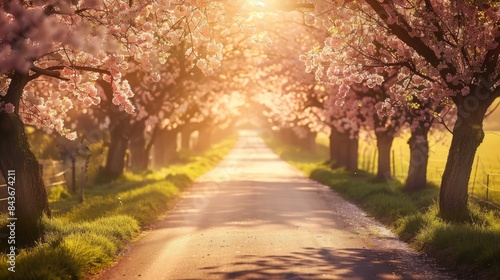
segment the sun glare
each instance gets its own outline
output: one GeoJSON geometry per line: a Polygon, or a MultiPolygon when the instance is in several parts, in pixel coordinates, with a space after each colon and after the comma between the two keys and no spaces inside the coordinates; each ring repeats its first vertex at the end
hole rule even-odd
{"type": "Polygon", "coordinates": [[[251,5],[260,7],[264,7],[266,6],[266,2],[258,0],[250,0],[247,2],[251,5]]]}

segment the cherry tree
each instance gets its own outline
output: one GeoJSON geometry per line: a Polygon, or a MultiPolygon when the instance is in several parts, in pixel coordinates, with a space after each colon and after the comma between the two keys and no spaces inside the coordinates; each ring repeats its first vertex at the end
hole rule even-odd
{"type": "Polygon", "coordinates": [[[89,15],[89,10],[93,9],[93,3],[84,1],[74,6],[65,2],[46,3],[42,1],[26,4],[16,1],[3,1],[0,13],[1,28],[0,35],[0,78],[2,86],[0,97],[1,110],[0,119],[2,130],[0,141],[0,168],[5,179],[9,170],[15,170],[18,177],[16,183],[16,215],[19,219],[18,228],[23,234],[19,236],[19,244],[31,245],[41,234],[39,219],[43,213],[50,215],[44,186],[38,162],[30,149],[24,129],[24,122],[33,122],[50,127],[70,138],[77,136],[65,128],[62,117],[73,105],[72,99],[81,100],[90,104],[97,103],[95,86],[90,82],[99,74],[107,74],[113,77],[115,100],[129,111],[133,110],[128,99],[131,95],[127,85],[113,69],[120,69],[122,61],[120,57],[98,50],[105,49],[114,49],[118,44],[117,39],[100,28],[91,29],[91,21],[98,17],[89,15]],[[61,86],[49,88],[44,93],[45,97],[37,95],[35,83],[42,77],[49,77],[56,82],[60,82],[61,86]],[[67,99],[61,97],[67,94],[67,99]]]}
{"type": "Polygon", "coordinates": [[[316,27],[306,25],[304,16],[298,12],[266,14],[267,31],[262,34],[261,44],[252,48],[257,52],[252,59],[253,65],[256,69],[251,72],[255,74],[250,78],[253,86],[260,93],[254,96],[253,101],[264,106],[264,116],[270,123],[274,131],[284,140],[292,144],[300,145],[307,149],[314,150],[316,133],[324,127],[322,109],[316,106],[325,89],[315,84],[314,75],[305,75],[296,69],[304,68],[297,59],[298,55],[306,50],[308,45],[312,42],[320,43],[327,35],[324,31],[316,27]]]}
{"type": "MultiPolygon", "coordinates": [[[[123,77],[131,66],[137,65],[150,75],[155,76],[153,66],[168,57],[170,47],[186,40],[195,45],[198,41],[211,41],[219,34],[228,33],[241,8],[241,0],[231,3],[204,1],[145,1],[137,3],[115,0],[93,1],[37,1],[31,2],[1,1],[0,20],[0,85],[2,89],[0,97],[0,120],[2,131],[0,142],[0,168],[5,178],[9,169],[16,169],[18,175],[16,197],[18,201],[16,215],[22,218],[19,224],[20,232],[27,234],[19,237],[20,243],[31,244],[41,235],[39,220],[43,213],[50,215],[46,195],[37,160],[30,150],[24,130],[23,123],[34,123],[51,128],[72,140],[78,135],[66,127],[64,117],[79,102],[88,107],[97,105],[102,101],[97,85],[106,83],[105,90],[111,102],[127,113],[133,113],[135,108],[129,99],[134,95],[128,81],[123,77]],[[54,85],[39,90],[41,83],[54,85]]],[[[201,57],[194,47],[185,52],[186,57],[194,63],[209,60],[208,64],[199,63],[199,67],[208,74],[220,64],[220,53],[201,57]]]]}
{"type": "MultiPolygon", "coordinates": [[[[467,218],[468,182],[475,152],[484,137],[482,126],[483,120],[488,108],[498,96],[498,63],[500,52],[499,8],[497,3],[489,1],[402,1],[394,2],[386,1],[367,0],[354,2],[342,2],[332,1],[316,2],[316,8],[326,13],[331,20],[325,19],[323,21],[333,33],[322,52],[316,59],[328,62],[333,56],[341,55],[349,62],[349,57],[356,48],[350,48],[351,43],[363,42],[363,59],[359,59],[358,52],[343,69],[345,75],[339,83],[349,86],[360,74],[365,78],[377,79],[375,75],[358,67],[358,64],[380,69],[402,67],[401,75],[412,76],[411,82],[417,87],[424,80],[431,84],[417,94],[420,99],[430,100],[434,110],[444,101],[450,100],[457,107],[458,119],[453,128],[453,138],[442,182],[439,203],[442,217],[451,220],[463,220],[467,218]],[[379,50],[376,45],[381,45],[387,54],[382,57],[375,55],[379,50]],[[346,75],[350,70],[352,75],[346,75]]],[[[395,88],[395,95],[408,96],[412,93],[395,88]]],[[[335,65],[330,65],[326,70],[327,75],[334,72],[335,65]]],[[[315,67],[319,62],[310,60],[309,65],[315,67]]]]}

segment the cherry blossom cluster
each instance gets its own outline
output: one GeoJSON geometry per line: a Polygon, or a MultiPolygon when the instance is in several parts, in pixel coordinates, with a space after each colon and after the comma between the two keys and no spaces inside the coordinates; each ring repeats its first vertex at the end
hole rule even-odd
{"type": "MultiPolygon", "coordinates": [[[[221,66],[223,46],[220,40],[235,33],[255,30],[251,13],[243,9],[245,1],[188,1],[168,0],[131,2],[116,0],[86,0],[75,2],[42,0],[33,2],[29,5],[16,1],[5,1],[0,12],[0,70],[3,95],[7,93],[12,76],[17,72],[26,74],[30,81],[22,96],[29,99],[21,101],[23,120],[29,123],[52,127],[62,134],[69,134],[69,130],[65,129],[63,119],[76,102],[85,107],[95,106],[101,103],[103,96],[99,92],[96,80],[103,80],[110,84],[113,91],[112,103],[121,107],[128,113],[134,113],[135,107],[131,99],[135,95],[126,77],[133,71],[143,71],[157,84],[164,75],[160,70],[167,62],[173,47],[182,44],[187,46],[184,56],[189,60],[184,67],[189,69],[196,65],[204,74],[211,75],[221,66]],[[50,90],[40,88],[41,84],[48,86],[50,90]]],[[[7,104],[2,106],[11,112],[12,106],[7,104]]],[[[148,122],[153,123],[154,117],[148,122]]]]}
{"type": "Polygon", "coordinates": [[[499,59],[490,52],[500,47],[500,30],[497,23],[500,18],[500,10],[498,4],[475,5],[466,1],[429,1],[423,2],[410,0],[392,2],[369,0],[353,2],[331,1],[327,4],[314,1],[319,10],[328,10],[323,15],[323,23],[330,33],[323,46],[309,51],[300,58],[305,64],[308,72],[315,72],[317,80],[339,86],[338,91],[339,98],[344,98],[350,86],[362,82],[371,88],[384,82],[384,72],[398,70],[400,80],[407,79],[406,84],[394,83],[392,90],[396,99],[377,106],[382,114],[391,112],[390,105],[416,92],[407,89],[412,88],[417,89],[418,98],[423,100],[434,99],[433,109],[437,108],[442,100],[471,94],[471,89],[481,83],[479,76],[491,82],[499,79],[498,61],[486,61],[490,59],[499,59]]]}

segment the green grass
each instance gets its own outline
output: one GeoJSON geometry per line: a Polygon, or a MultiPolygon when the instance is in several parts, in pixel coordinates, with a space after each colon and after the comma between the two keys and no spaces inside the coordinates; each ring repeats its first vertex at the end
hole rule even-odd
{"type": "Polygon", "coordinates": [[[432,183],[424,190],[409,193],[404,191],[402,182],[396,180],[379,182],[375,180],[373,175],[365,171],[360,171],[353,174],[340,169],[333,170],[324,164],[328,154],[321,150],[314,155],[289,146],[284,146],[280,143],[267,140],[268,145],[279,155],[311,178],[330,187],[346,199],[357,204],[364,210],[391,228],[403,239],[419,250],[423,250],[435,256],[445,264],[459,267],[469,273],[471,268],[485,274],[484,279],[492,279],[500,274],[500,212],[482,209],[474,203],[470,203],[471,222],[465,224],[457,223],[448,223],[439,218],[436,201],[439,193],[438,187],[432,183]]]}
{"type": "MultiPolygon", "coordinates": [[[[500,132],[496,131],[486,131],[483,143],[479,146],[473,166],[469,183],[469,194],[480,199],[486,199],[486,194],[487,174],[490,174],[489,183],[488,200],[500,205],[500,149],[498,149],[498,144],[500,140],[500,132]]],[[[428,181],[436,185],[440,185],[448,154],[452,136],[449,132],[431,133],[429,139],[430,146],[429,161],[427,171],[428,181]]],[[[410,151],[407,142],[410,135],[407,133],[395,138],[392,148],[394,159],[391,163],[396,172],[395,177],[399,180],[403,181],[406,179],[409,166],[410,151]]],[[[375,154],[376,150],[374,139],[371,141],[360,141],[359,146],[359,166],[362,170],[373,173],[375,172],[377,166],[375,154]]],[[[317,141],[321,146],[328,147],[328,136],[323,133],[319,133],[317,141]]]]}
{"type": "Polygon", "coordinates": [[[81,279],[113,263],[118,253],[144,228],[158,220],[176,201],[182,189],[189,187],[195,179],[211,169],[231,150],[236,141],[236,136],[216,145],[202,154],[186,152],[182,154],[182,163],[174,164],[155,172],[147,171],[140,173],[126,173],[113,183],[92,185],[85,189],[85,203],[80,203],[77,195],[72,196],[58,188],[54,188],[50,195],[51,201],[50,205],[54,217],[43,221],[46,231],[44,240],[33,248],[23,250],[17,255],[15,273],[9,272],[6,254],[0,255],[0,279],[81,279]]]}

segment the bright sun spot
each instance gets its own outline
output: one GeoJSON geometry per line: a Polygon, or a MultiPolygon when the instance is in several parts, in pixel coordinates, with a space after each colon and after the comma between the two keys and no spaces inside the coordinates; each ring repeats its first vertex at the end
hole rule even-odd
{"type": "Polygon", "coordinates": [[[265,1],[255,0],[250,0],[247,2],[251,5],[255,6],[264,7],[266,6],[266,2],[265,1]]]}

